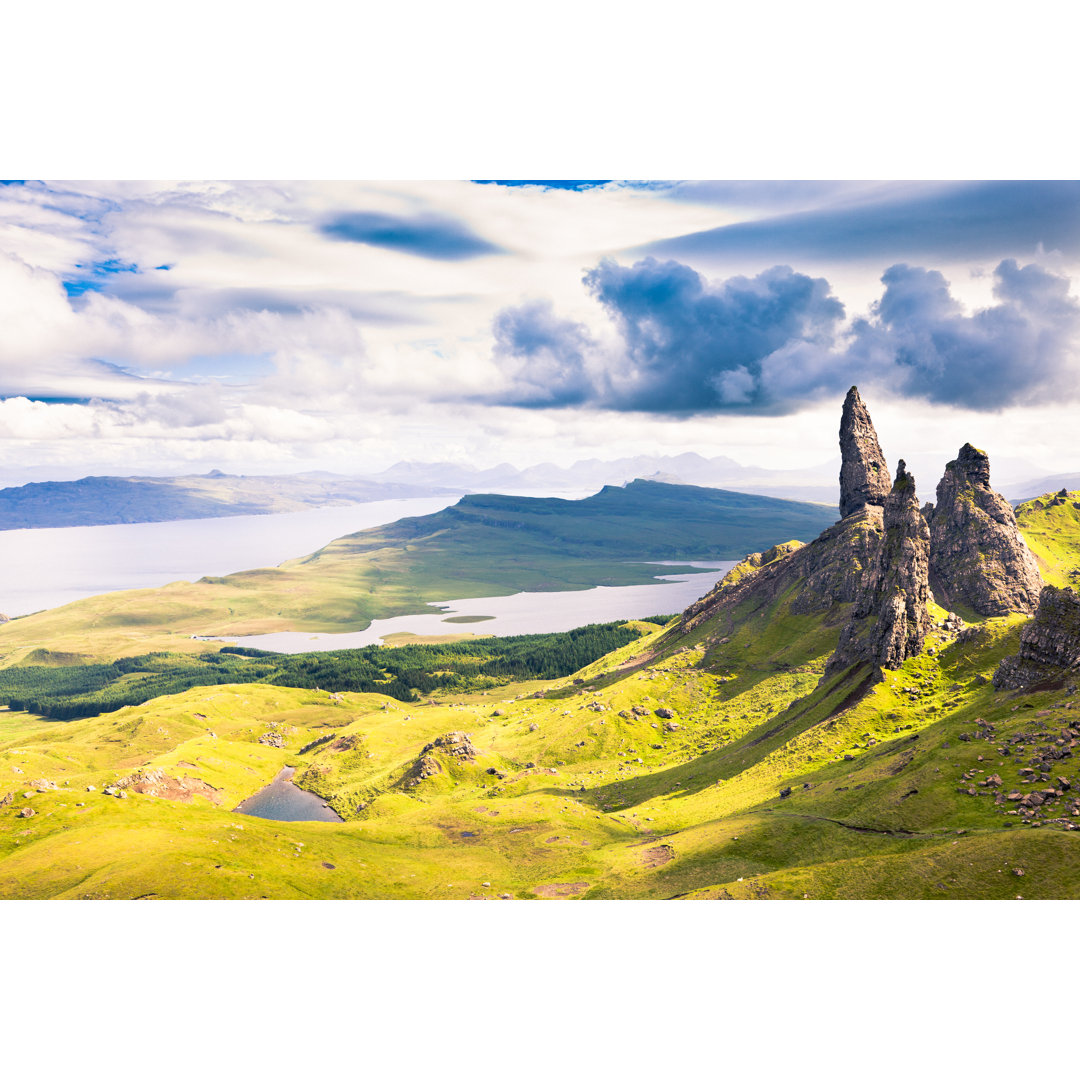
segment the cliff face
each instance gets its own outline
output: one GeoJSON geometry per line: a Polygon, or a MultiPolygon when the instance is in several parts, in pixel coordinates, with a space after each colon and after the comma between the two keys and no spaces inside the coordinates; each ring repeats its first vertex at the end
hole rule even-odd
{"type": "Polygon", "coordinates": [[[1012,508],[1006,500],[989,486],[989,457],[969,444],[963,445],[956,460],[949,463],[937,488],[937,503],[930,514],[930,583],[938,602],[945,606],[965,604],[984,616],[1002,616],[1012,612],[1031,613],[1037,608],[1042,583],[1035,559],[1022,540],[1012,508]]]}
{"type": "Polygon", "coordinates": [[[842,519],[805,546],[783,545],[748,557],[708,594],[685,611],[678,630],[686,634],[718,614],[729,628],[773,610],[799,615],[825,614],[824,625],[842,628],[837,646],[826,667],[827,676],[859,663],[892,670],[921,652],[933,622],[928,607],[933,594],[944,607],[964,603],[983,615],[1034,611],[1041,586],[1035,560],[1020,536],[1011,506],[990,487],[988,455],[966,443],[937,488],[938,504],[920,507],[913,479],[902,460],[891,485],[873,423],[856,387],[851,388],[844,403],[839,437],[842,454],[840,505],[842,519]]]}
{"type": "Polygon", "coordinates": [[[867,410],[856,387],[852,386],[848,393],[843,407],[839,437],[842,459],[840,478],[840,513],[843,519],[866,505],[883,506],[890,492],[889,470],[867,410]]]}
{"type": "Polygon", "coordinates": [[[766,552],[750,555],[733,569],[708,594],[684,611],[679,626],[680,633],[688,633],[717,614],[745,609],[745,614],[756,614],[776,601],[785,593],[792,592],[790,611],[795,615],[826,614],[855,601],[863,575],[873,566],[881,541],[883,508],[867,506],[826,530],[808,545],[779,545],[766,552]]]}
{"type": "Polygon", "coordinates": [[[993,678],[994,686],[999,689],[1024,689],[1038,682],[1074,675],[1080,666],[1080,596],[1070,589],[1047,586],[1042,590],[1036,615],[1021,631],[1019,654],[1002,660],[993,678]]]}
{"type": "Polygon", "coordinates": [[[747,557],[709,594],[685,611],[679,628],[686,634],[708,619],[725,612],[744,618],[760,613],[787,595],[789,611],[795,615],[825,614],[827,623],[838,626],[848,620],[826,673],[862,662],[893,668],[921,650],[929,626],[928,599],[929,532],[918,503],[913,479],[901,461],[895,483],[881,496],[884,461],[872,423],[855,387],[845,403],[840,439],[844,454],[841,502],[845,517],[810,543],[796,548],[786,545],[747,557]]]}
{"type": "Polygon", "coordinates": [[[864,661],[894,670],[906,659],[921,652],[932,621],[928,610],[930,533],[919,507],[914,480],[901,459],[893,486],[885,504],[882,517],[883,531],[871,566],[860,577],[850,619],[826,668],[827,675],[857,662],[864,661]]]}

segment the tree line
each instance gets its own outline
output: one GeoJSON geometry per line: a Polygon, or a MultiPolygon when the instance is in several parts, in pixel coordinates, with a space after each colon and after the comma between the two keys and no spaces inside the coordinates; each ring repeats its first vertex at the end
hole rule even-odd
{"type": "MultiPolygon", "coordinates": [[[[199,686],[254,682],[335,692],[378,692],[408,703],[438,690],[470,691],[497,687],[516,680],[562,678],[639,637],[638,631],[623,622],[588,625],[563,633],[480,638],[450,643],[368,647],[330,652],[287,655],[229,645],[216,652],[193,655],[157,652],[101,664],[61,666],[27,665],[0,669],[0,705],[63,721],[105,713],[199,686]]],[[[666,616],[649,619],[662,624],[666,616]]]]}

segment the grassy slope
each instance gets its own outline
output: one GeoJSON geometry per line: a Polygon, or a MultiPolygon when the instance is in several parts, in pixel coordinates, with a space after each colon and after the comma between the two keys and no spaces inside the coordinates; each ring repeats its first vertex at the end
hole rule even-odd
{"type": "Polygon", "coordinates": [[[1026,542],[1037,558],[1042,576],[1047,583],[1061,586],[1080,583],[1080,491],[1071,491],[1065,499],[1050,493],[1023,503],[1015,509],[1017,520],[1026,542]]]}
{"type": "Polygon", "coordinates": [[[714,490],[638,481],[624,489],[608,488],[587,500],[530,499],[505,496],[469,496],[452,509],[343,537],[309,556],[269,568],[152,589],[105,594],[0,626],[0,662],[16,662],[37,648],[111,658],[154,650],[197,651],[207,647],[190,639],[193,634],[224,636],[288,630],[335,632],[365,629],[373,619],[426,611],[429,601],[531,591],[581,589],[595,586],[652,583],[657,569],[643,564],[644,560],[735,558],[749,547],[766,547],[791,535],[812,537],[835,516],[827,508],[714,490]]]}
{"type": "Polygon", "coordinates": [[[1016,648],[1022,618],[987,620],[964,641],[935,630],[924,653],[889,674],[853,707],[840,709],[859,675],[853,671],[816,686],[838,627],[789,613],[781,596],[765,619],[703,626],[680,640],[655,631],[567,680],[409,706],[373,695],[340,695],[254,686],[199,689],[99,718],[60,725],[0,712],[0,792],[16,796],[0,813],[0,896],[355,897],[533,896],[562,891],[585,897],[811,898],[1080,898],[1080,836],[1055,820],[1071,821],[1080,778],[1070,747],[1076,700],[1067,687],[1028,694],[997,693],[987,680],[1001,658],[1016,648]],[[225,812],[291,761],[302,784],[322,795],[348,820],[343,824],[269,822],[225,812]],[[143,762],[220,787],[220,808],[197,796],[190,805],[135,794],[119,801],[99,789],[143,762]],[[411,789],[402,783],[426,742],[453,729],[467,731],[478,751],[475,763],[451,764],[411,789]],[[1026,821],[993,796],[1061,783],[1070,785],[1043,818],[1026,821]],[[1047,780],[1027,776],[1034,750],[1048,747],[1060,756],[1047,780]],[[287,733],[284,750],[257,743],[269,729],[287,733]],[[59,783],[59,790],[22,796],[40,776],[59,783]],[[299,747],[324,734],[335,738],[300,756],[299,747]],[[662,706],[676,712],[674,731],[654,711],[662,706]],[[1003,779],[1000,789],[979,784],[994,773],[1003,779]],[[30,819],[15,816],[26,805],[38,811],[30,819]]]}

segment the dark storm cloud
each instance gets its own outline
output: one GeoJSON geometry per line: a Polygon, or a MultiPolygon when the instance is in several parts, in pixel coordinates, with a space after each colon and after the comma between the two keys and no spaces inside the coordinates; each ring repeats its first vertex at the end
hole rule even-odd
{"type": "MultiPolygon", "coordinates": [[[[771,216],[657,241],[633,252],[681,258],[836,259],[973,259],[1034,252],[1038,245],[1070,255],[1080,254],[1080,181],[1008,181],[955,184],[887,185],[878,193],[857,188],[839,205],[771,216]]],[[[716,193],[738,201],[739,190],[718,188],[716,193]]],[[[828,194],[818,184],[810,195],[828,194]]],[[[793,196],[790,188],[775,194],[793,196]]],[[[675,189],[673,197],[688,197],[675,189]]]]}
{"type": "Polygon", "coordinates": [[[619,410],[685,414],[723,410],[776,413],[786,408],[761,377],[763,362],[774,352],[799,346],[822,353],[828,350],[844,310],[823,279],[814,279],[777,266],[753,278],[737,277],[712,285],[687,265],[648,258],[628,268],[606,259],[585,274],[584,282],[609,316],[617,333],[618,346],[613,356],[597,348],[582,325],[558,318],[547,301],[502,310],[494,321],[495,358],[511,385],[499,399],[508,404],[553,405],[589,403],[619,410]]]}
{"type": "Polygon", "coordinates": [[[844,309],[825,282],[780,265],[755,276],[710,283],[688,265],[649,258],[627,267],[605,259],[583,278],[611,321],[616,346],[600,349],[581,324],[560,319],[546,301],[503,310],[494,322],[495,357],[510,385],[498,398],[504,404],[553,406],[583,404],[610,409],[683,415],[695,413],[788,413],[857,382],[900,397],[990,411],[1013,405],[1077,398],[1080,385],[1076,375],[1080,346],[1080,304],[1068,294],[1069,280],[1034,264],[1023,266],[1007,258],[994,271],[994,304],[968,315],[939,271],[896,263],[882,275],[883,294],[867,315],[843,327],[844,309]]]}
{"type": "Polygon", "coordinates": [[[624,346],[621,364],[609,371],[603,394],[614,408],[667,412],[687,412],[727,407],[770,411],[776,406],[758,378],[762,361],[778,349],[797,343],[827,348],[844,313],[843,305],[830,294],[828,284],[779,265],[752,278],[735,277],[713,285],[687,265],[648,258],[628,268],[606,259],[584,276],[585,283],[616,325],[624,346]]]}
{"type": "Polygon", "coordinates": [[[320,232],[332,238],[366,244],[442,261],[458,261],[485,255],[500,254],[503,250],[472,231],[467,225],[451,218],[430,214],[408,217],[376,212],[356,212],[339,214],[320,225],[320,232]]]}

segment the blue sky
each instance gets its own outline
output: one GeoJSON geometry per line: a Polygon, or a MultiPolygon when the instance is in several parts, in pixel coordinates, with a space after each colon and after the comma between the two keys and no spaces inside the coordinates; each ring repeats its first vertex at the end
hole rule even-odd
{"type": "Polygon", "coordinates": [[[1067,435],[1080,391],[1080,182],[578,181],[554,180],[326,183],[26,183],[0,188],[0,442],[9,454],[64,471],[82,462],[99,471],[136,459],[149,471],[217,466],[252,471],[317,467],[366,472],[407,457],[490,464],[692,450],[779,465],[798,452],[824,460],[834,454],[832,418],[847,386],[857,381],[884,429],[934,442],[997,441],[1003,454],[1080,468],[1067,435]]]}

